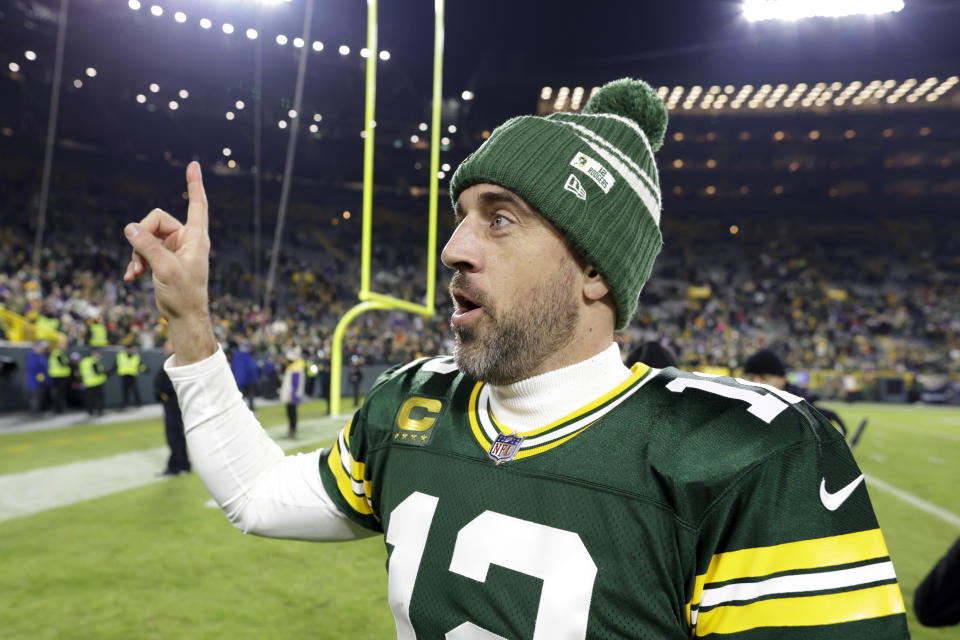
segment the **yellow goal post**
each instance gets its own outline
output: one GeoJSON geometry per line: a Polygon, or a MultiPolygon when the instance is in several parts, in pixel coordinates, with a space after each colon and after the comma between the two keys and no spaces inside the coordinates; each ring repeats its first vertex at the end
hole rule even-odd
{"type": "Polygon", "coordinates": [[[340,414],[341,396],[343,341],[347,327],[359,314],[375,310],[403,310],[430,318],[435,314],[437,205],[441,117],[442,63],[444,40],[444,0],[434,0],[435,18],[429,184],[429,212],[426,287],[425,305],[370,291],[373,173],[375,125],[376,73],[378,54],[377,0],[367,0],[367,45],[365,107],[365,130],[361,246],[361,287],[358,297],[361,302],[348,310],[340,319],[334,331],[331,347],[330,415],[340,414]]]}

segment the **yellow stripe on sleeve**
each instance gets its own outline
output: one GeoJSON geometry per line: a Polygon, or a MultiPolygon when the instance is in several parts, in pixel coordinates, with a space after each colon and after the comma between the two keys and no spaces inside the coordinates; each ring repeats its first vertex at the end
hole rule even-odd
{"type": "Polygon", "coordinates": [[[696,625],[696,637],[703,637],[714,633],[731,634],[762,627],[798,627],[827,625],[862,620],[903,613],[905,609],[900,590],[897,584],[889,584],[870,588],[817,596],[777,598],[740,606],[724,606],[699,614],[696,625]]]}
{"type": "Polygon", "coordinates": [[[334,443],[333,447],[327,458],[328,465],[335,477],[340,494],[350,507],[360,514],[368,515],[372,515],[373,511],[368,502],[365,498],[354,493],[352,483],[350,478],[345,471],[340,458],[339,441],[334,443]]]}
{"type": "Polygon", "coordinates": [[[714,555],[705,574],[697,576],[690,604],[699,604],[704,584],[764,576],[784,571],[829,567],[889,556],[885,542],[879,528],[853,533],[722,553],[714,555]]]}

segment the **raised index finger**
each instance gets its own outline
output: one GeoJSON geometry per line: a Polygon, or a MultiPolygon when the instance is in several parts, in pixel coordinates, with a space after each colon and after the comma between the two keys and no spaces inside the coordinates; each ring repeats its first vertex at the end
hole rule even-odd
{"type": "Polygon", "coordinates": [[[205,234],[208,230],[208,204],[203,185],[200,166],[198,162],[194,161],[189,163],[186,171],[187,187],[189,199],[187,221],[187,226],[200,228],[205,234]]]}

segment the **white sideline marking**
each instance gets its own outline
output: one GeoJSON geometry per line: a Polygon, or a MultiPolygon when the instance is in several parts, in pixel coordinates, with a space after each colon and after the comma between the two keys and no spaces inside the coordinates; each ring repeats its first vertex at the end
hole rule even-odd
{"type": "Polygon", "coordinates": [[[869,486],[874,487],[890,494],[902,501],[918,509],[926,512],[960,529],[960,516],[954,513],[936,505],[921,499],[908,492],[893,486],[880,479],[870,475],[864,474],[869,486]]]}
{"type": "MultiPolygon", "coordinates": [[[[169,452],[168,447],[156,447],[95,459],[75,462],[0,476],[0,522],[156,483],[171,479],[154,475],[165,467],[169,452]]],[[[298,440],[279,439],[288,431],[286,424],[266,429],[284,450],[309,446],[334,437],[350,417],[343,415],[343,421],[337,420],[326,425],[327,418],[302,421],[298,440]]]]}

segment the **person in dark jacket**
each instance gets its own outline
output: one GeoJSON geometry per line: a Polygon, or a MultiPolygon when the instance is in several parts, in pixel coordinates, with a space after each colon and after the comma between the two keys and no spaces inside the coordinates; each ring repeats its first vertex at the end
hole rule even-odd
{"type": "MultiPolygon", "coordinates": [[[[154,396],[163,405],[166,440],[171,452],[166,469],[158,475],[171,476],[191,472],[191,466],[188,456],[182,416],[174,388],[170,379],[162,365],[154,378],[154,396]]],[[[174,347],[172,341],[168,340],[163,347],[167,358],[174,353],[174,347]]]]}
{"type": "Polygon", "coordinates": [[[46,353],[47,344],[43,341],[38,341],[33,344],[31,352],[27,356],[26,368],[27,372],[26,385],[29,409],[32,414],[40,414],[44,408],[44,401],[48,384],[48,359],[46,353]]]}
{"type": "Polygon", "coordinates": [[[259,375],[259,369],[255,360],[251,352],[251,347],[249,341],[243,341],[231,360],[231,367],[238,386],[251,411],[254,409],[254,396],[256,392],[256,385],[259,375]]]}
{"type": "MultiPolygon", "coordinates": [[[[815,405],[817,398],[804,393],[802,389],[796,388],[789,384],[786,377],[787,373],[785,363],[776,353],[769,349],[761,349],[750,356],[743,362],[743,378],[750,381],[769,385],[773,387],[802,397],[816,407],[846,438],[848,430],[842,418],[835,412],[827,408],[815,405]]],[[[856,444],[866,425],[864,420],[860,425],[851,442],[851,447],[856,444]]]]}
{"type": "Polygon", "coordinates": [[[914,595],[914,611],[919,622],[925,626],[936,627],[960,624],[960,539],[957,539],[944,557],[940,559],[930,572],[918,586],[914,595]]]}

